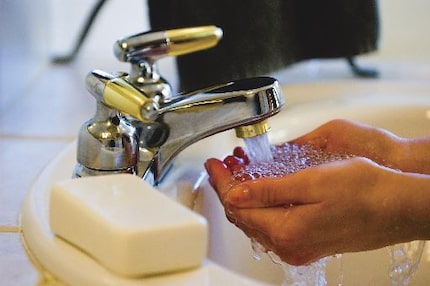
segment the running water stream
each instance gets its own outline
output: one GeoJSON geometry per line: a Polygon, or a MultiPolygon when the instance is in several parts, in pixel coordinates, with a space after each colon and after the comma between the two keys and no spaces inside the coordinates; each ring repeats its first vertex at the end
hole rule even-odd
{"type": "Polygon", "coordinates": [[[268,133],[264,133],[257,136],[247,138],[243,138],[245,144],[247,148],[247,154],[251,162],[259,163],[264,162],[269,162],[273,161],[273,158],[271,150],[271,146],[269,142],[268,133]]]}
{"type": "MultiPolygon", "coordinates": [[[[250,164],[233,173],[235,179],[241,181],[263,177],[281,177],[298,171],[307,168],[330,162],[352,158],[354,155],[337,153],[329,153],[309,145],[297,145],[286,143],[279,145],[271,145],[266,134],[254,137],[245,139],[245,143],[247,148],[247,154],[250,160],[250,164]]],[[[343,266],[341,254],[332,257],[319,259],[320,260],[305,266],[291,266],[281,260],[275,253],[265,250],[263,246],[253,239],[251,239],[251,245],[254,252],[254,258],[259,260],[264,253],[267,253],[274,263],[282,265],[285,275],[285,279],[283,285],[308,286],[323,286],[328,284],[325,275],[325,269],[328,259],[338,259],[339,273],[336,285],[343,285],[343,266]]],[[[424,242],[420,241],[415,241],[387,247],[388,248],[391,260],[391,264],[388,275],[393,286],[406,286],[416,271],[424,248],[424,242]]]]}

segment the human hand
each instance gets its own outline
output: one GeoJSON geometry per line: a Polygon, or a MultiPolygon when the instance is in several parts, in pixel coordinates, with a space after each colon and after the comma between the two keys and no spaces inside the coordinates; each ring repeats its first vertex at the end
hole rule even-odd
{"type": "Polygon", "coordinates": [[[429,166],[428,159],[417,162],[408,158],[416,158],[421,156],[411,156],[411,144],[415,144],[415,154],[425,154],[429,151],[428,139],[414,140],[403,139],[383,130],[344,120],[334,120],[303,136],[290,142],[296,144],[311,144],[329,152],[355,154],[355,158],[310,168],[282,178],[264,178],[242,183],[232,180],[232,171],[250,163],[242,149],[238,148],[224,162],[214,159],[209,159],[206,164],[212,186],[217,192],[225,208],[227,217],[250,237],[254,238],[269,250],[273,250],[285,261],[291,264],[304,264],[325,256],[343,252],[368,250],[395,243],[429,236],[430,230],[428,208],[423,202],[429,203],[428,192],[422,193],[429,185],[429,177],[410,173],[403,173],[379,165],[383,164],[404,171],[419,170],[424,172],[429,166]]]}
{"type": "Polygon", "coordinates": [[[309,263],[323,257],[340,253],[369,250],[404,241],[408,241],[417,238],[417,230],[429,229],[428,222],[426,228],[425,217],[429,217],[426,205],[418,201],[408,204],[411,200],[408,191],[412,186],[422,186],[419,176],[415,178],[415,174],[406,174],[383,167],[367,159],[359,157],[310,168],[281,178],[263,178],[240,183],[232,181],[231,170],[226,164],[216,159],[209,159],[205,165],[210,176],[210,181],[224,206],[226,214],[230,221],[243,230],[248,237],[256,239],[268,250],[272,250],[284,261],[293,265],[300,265],[309,263]],[[404,204],[416,207],[421,215],[411,216],[417,221],[411,222],[411,217],[404,212],[404,204]]]}
{"type": "Polygon", "coordinates": [[[300,137],[290,141],[289,143],[298,145],[309,144],[318,147],[327,152],[345,153],[368,158],[380,164],[397,169],[401,169],[401,163],[404,157],[406,140],[395,135],[387,130],[373,127],[353,121],[341,119],[335,119],[324,124],[312,131],[300,137]]]}

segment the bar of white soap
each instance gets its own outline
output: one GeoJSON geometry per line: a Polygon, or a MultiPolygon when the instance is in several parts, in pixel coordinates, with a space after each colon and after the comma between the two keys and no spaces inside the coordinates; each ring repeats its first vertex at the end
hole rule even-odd
{"type": "Polygon", "coordinates": [[[56,184],[52,187],[50,199],[50,223],[53,233],[86,252],[106,268],[120,275],[131,277],[144,276],[182,270],[199,266],[206,256],[207,248],[207,223],[205,218],[174,201],[158,191],[138,177],[130,175],[121,174],[65,180],[56,184]]]}

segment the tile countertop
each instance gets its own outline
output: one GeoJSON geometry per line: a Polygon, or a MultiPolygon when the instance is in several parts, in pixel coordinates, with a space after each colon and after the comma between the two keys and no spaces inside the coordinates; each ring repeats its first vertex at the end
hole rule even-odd
{"type": "MultiPolygon", "coordinates": [[[[1,285],[37,285],[40,276],[28,258],[21,243],[19,223],[19,214],[23,198],[33,182],[47,163],[75,139],[81,124],[91,117],[95,109],[95,102],[92,96],[85,90],[84,79],[87,72],[95,68],[109,70],[121,70],[125,66],[115,67],[112,61],[90,62],[80,58],[76,63],[66,66],[57,66],[47,65],[27,87],[23,88],[24,92],[9,104],[0,115],[0,193],[0,273],[1,285]]],[[[295,87],[308,83],[316,84],[329,82],[350,81],[354,79],[343,61],[310,61],[295,66],[275,74],[282,84],[286,85],[287,99],[295,96],[295,87]]],[[[429,63],[393,62],[383,62],[370,58],[363,61],[363,65],[373,65],[381,71],[381,78],[377,80],[368,80],[376,85],[381,81],[412,83],[422,85],[426,90],[430,90],[430,67],[429,63]]]]}

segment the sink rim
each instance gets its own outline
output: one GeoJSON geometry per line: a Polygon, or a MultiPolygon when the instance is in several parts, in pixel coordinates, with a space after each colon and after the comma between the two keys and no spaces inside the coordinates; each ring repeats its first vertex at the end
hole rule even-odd
{"type": "MultiPolygon", "coordinates": [[[[288,118],[295,117],[291,120],[297,120],[298,125],[302,124],[303,115],[307,115],[311,114],[312,119],[308,123],[305,128],[300,127],[297,129],[311,131],[312,129],[325,122],[327,118],[331,117],[331,114],[336,114],[343,113],[352,116],[351,112],[363,116],[363,111],[372,114],[376,114],[383,110],[386,117],[385,111],[392,115],[396,111],[406,110],[406,114],[410,112],[418,111],[420,112],[417,118],[424,120],[427,124],[419,130],[423,130],[428,126],[429,132],[425,134],[430,134],[430,96],[426,97],[408,98],[397,98],[392,101],[386,101],[386,97],[380,97],[372,98],[372,104],[368,104],[368,98],[348,99],[337,101],[337,104],[328,103],[321,101],[326,104],[322,107],[320,102],[316,102],[294,106],[288,109],[281,111],[282,116],[277,116],[270,119],[270,123],[276,126],[281,126],[282,122],[288,118]],[[310,124],[316,122],[323,113],[327,113],[319,124],[310,124]]],[[[291,139],[304,133],[297,134],[291,133],[282,133],[278,135],[271,136],[271,143],[285,142],[285,140],[291,139]]],[[[272,132],[277,132],[276,128],[272,128],[272,132]]],[[[426,261],[426,265],[430,265],[430,261],[426,261]]],[[[374,251],[366,251],[369,253],[374,251]]],[[[221,264],[222,262],[215,260],[221,264]]],[[[221,214],[218,218],[221,219],[221,214]]],[[[197,152],[195,149],[193,153],[197,152]]],[[[388,271],[387,273],[387,278],[388,280],[388,271]]]]}
{"type": "Polygon", "coordinates": [[[52,179],[66,179],[70,178],[75,164],[76,142],[73,142],[55,157],[40,174],[31,187],[24,199],[20,215],[19,222],[24,247],[39,272],[42,279],[64,282],[71,285],[96,285],[104,286],[113,285],[135,286],[139,285],[158,286],[166,286],[171,285],[188,286],[192,285],[199,286],[208,283],[216,285],[223,283],[231,283],[235,285],[252,286],[269,286],[265,283],[253,280],[218,265],[207,258],[199,267],[187,271],[139,278],[129,278],[116,275],[108,271],[94,260],[78,249],[53,234],[49,226],[48,201],[52,179]],[[58,166],[68,166],[71,168],[58,168],[58,166]]]}
{"type": "MultiPolygon", "coordinates": [[[[47,216],[47,208],[36,201],[45,200],[48,194],[49,182],[53,179],[59,179],[56,175],[60,174],[60,177],[69,178],[74,166],[74,156],[76,148],[76,143],[73,143],[62,152],[44,169],[35,182],[26,196],[23,206],[20,221],[23,236],[23,240],[32,254],[43,264],[46,261],[41,261],[42,254],[34,252],[34,241],[31,243],[29,227],[35,221],[30,218],[36,213],[47,216]],[[69,171],[61,167],[62,171],[55,168],[68,156],[68,161],[71,167],[69,171]]],[[[197,274],[205,276],[205,279],[216,279],[220,279],[218,275],[226,275],[235,281],[236,285],[270,285],[232,271],[222,266],[216,266],[209,258],[206,264],[196,270],[197,274]],[[210,273],[206,275],[200,273],[201,272],[210,273]]],[[[352,99],[344,98],[344,100],[335,99],[331,102],[326,102],[324,99],[310,103],[299,104],[288,108],[288,100],[287,107],[283,113],[291,115],[302,112],[305,108],[313,109],[311,108],[321,109],[321,102],[325,103],[327,108],[337,109],[342,108],[356,104],[365,104],[369,97],[352,99]]],[[[375,104],[379,99],[381,104],[390,104],[395,107],[402,107],[404,103],[408,102],[409,106],[422,106],[423,102],[429,111],[427,118],[430,120],[430,97],[416,96],[418,97],[398,98],[401,100],[393,100],[390,102],[384,102],[388,97],[378,96],[373,99],[375,104]]],[[[166,285],[174,279],[175,283],[181,283],[176,279],[181,279],[181,273],[169,276],[165,275],[147,283],[155,283],[149,285],[166,285]],[[164,278],[168,282],[162,282],[164,278]]],[[[178,156],[179,160],[192,160],[196,159],[195,151],[191,147],[178,156]]],[[[46,220],[39,230],[43,232],[49,226],[46,220]]],[[[104,281],[104,284],[97,285],[117,285],[118,281],[111,283],[104,281]]],[[[97,281],[91,281],[93,286],[100,282],[97,278],[97,281]]],[[[62,242],[56,242],[56,249],[62,242]]],[[[56,273],[52,273],[60,277],[63,275],[56,273]]],[[[190,285],[189,280],[183,285],[190,285]]],[[[65,262],[69,266],[74,263],[65,262]]],[[[75,273],[70,276],[80,276],[75,273]]],[[[122,285],[127,285],[121,280],[122,285]]],[[[182,277],[186,280],[190,277],[182,277]]],[[[237,140],[231,142],[241,142],[237,140]]],[[[60,273],[65,271],[63,268],[60,273]]],[[[200,155],[199,160],[203,158],[200,155]]],[[[189,272],[184,275],[188,276],[189,272]]]]}

